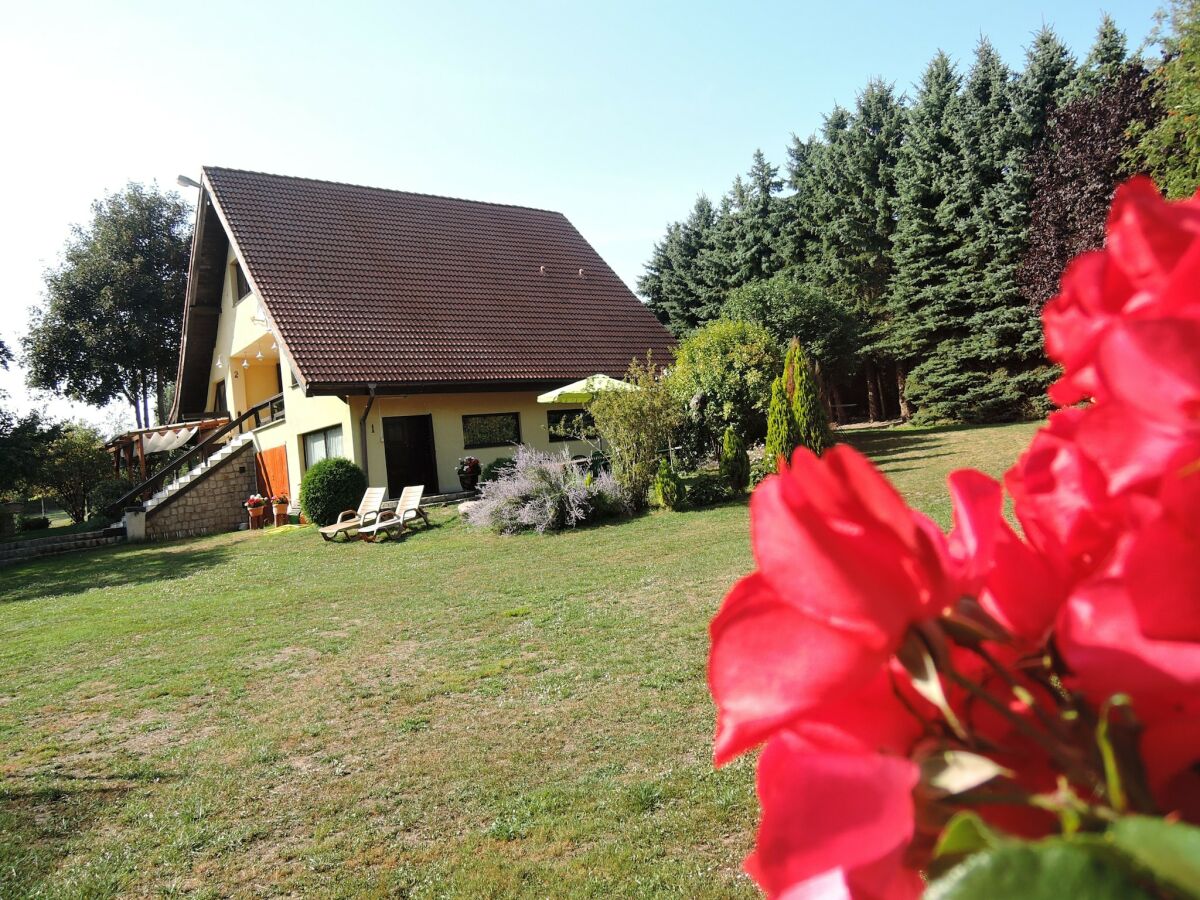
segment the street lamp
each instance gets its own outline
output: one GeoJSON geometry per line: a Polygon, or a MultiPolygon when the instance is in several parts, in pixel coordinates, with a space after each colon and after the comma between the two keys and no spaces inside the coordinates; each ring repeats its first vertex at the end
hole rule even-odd
{"type": "Polygon", "coordinates": [[[188,188],[194,188],[198,189],[201,188],[201,184],[193,179],[181,174],[177,176],[176,182],[178,186],[188,188]]]}

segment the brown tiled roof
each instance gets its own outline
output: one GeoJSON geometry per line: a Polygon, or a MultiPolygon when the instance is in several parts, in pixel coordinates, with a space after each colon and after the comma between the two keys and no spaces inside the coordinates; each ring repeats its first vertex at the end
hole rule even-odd
{"type": "Polygon", "coordinates": [[[599,372],[618,376],[649,348],[661,362],[670,359],[671,336],[562,214],[549,211],[212,167],[205,169],[206,181],[265,304],[309,390],[330,390],[373,382],[396,388],[568,381],[599,372]]]}

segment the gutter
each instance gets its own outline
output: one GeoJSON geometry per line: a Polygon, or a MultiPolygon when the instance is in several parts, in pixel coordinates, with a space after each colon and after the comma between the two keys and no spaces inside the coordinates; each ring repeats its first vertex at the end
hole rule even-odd
{"type": "Polygon", "coordinates": [[[367,443],[366,421],[376,399],[376,393],[377,383],[371,381],[367,386],[369,393],[369,400],[359,421],[360,439],[362,450],[362,467],[369,487],[370,486],[369,463],[369,454],[367,443]]]}

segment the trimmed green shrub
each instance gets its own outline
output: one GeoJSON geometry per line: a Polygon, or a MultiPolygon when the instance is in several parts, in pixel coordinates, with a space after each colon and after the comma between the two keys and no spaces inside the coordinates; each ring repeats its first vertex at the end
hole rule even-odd
{"type": "Polygon", "coordinates": [[[750,461],[745,444],[734,428],[730,427],[724,432],[719,463],[721,475],[735,494],[743,492],[749,484],[750,476],[750,461]]]}
{"type": "Polygon", "coordinates": [[[717,472],[701,472],[693,474],[686,482],[686,501],[688,506],[698,508],[710,506],[727,501],[732,497],[728,484],[722,475],[717,472]]]}
{"type": "Polygon", "coordinates": [[[50,518],[43,516],[35,517],[23,517],[19,523],[19,530],[23,532],[48,529],[50,526],[50,518]]]}
{"type": "Polygon", "coordinates": [[[333,523],[342,511],[357,508],[367,487],[366,476],[361,468],[345,458],[333,457],[318,461],[306,471],[301,482],[300,497],[301,510],[308,521],[321,526],[333,523]]]}
{"type": "Polygon", "coordinates": [[[766,455],[756,460],[751,464],[750,471],[749,484],[751,488],[755,487],[759,484],[774,472],[774,467],[770,463],[766,455]]]}
{"type": "Polygon", "coordinates": [[[659,468],[652,487],[652,495],[656,505],[671,510],[679,509],[686,495],[684,487],[678,475],[672,468],[668,460],[665,458],[660,461],[659,468]]]}
{"type": "Polygon", "coordinates": [[[513,469],[515,465],[513,457],[501,457],[494,460],[483,467],[480,480],[483,482],[493,481],[502,477],[513,469]]]}

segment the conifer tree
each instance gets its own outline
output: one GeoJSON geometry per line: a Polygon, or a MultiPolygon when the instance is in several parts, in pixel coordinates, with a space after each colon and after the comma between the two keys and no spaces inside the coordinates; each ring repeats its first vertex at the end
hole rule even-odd
{"type": "Polygon", "coordinates": [[[799,434],[791,402],[785,387],[785,375],[781,375],[772,383],[770,404],[768,410],[767,432],[764,451],[764,464],[767,472],[777,471],[778,461],[781,457],[785,460],[789,459],[793,450],[799,443],[799,434]]]}
{"type": "Polygon", "coordinates": [[[721,452],[719,462],[720,474],[735,494],[739,494],[745,490],[750,481],[750,462],[744,441],[733,427],[729,425],[723,435],[721,452]]]}
{"type": "Polygon", "coordinates": [[[677,336],[718,315],[723,296],[723,287],[710,284],[708,271],[704,264],[705,255],[714,237],[716,214],[708,197],[700,194],[687,220],[670,224],[663,240],[656,244],[645,273],[638,283],[639,292],[647,298],[648,306],[677,336]]]}
{"type": "Polygon", "coordinates": [[[769,277],[782,266],[779,251],[781,219],[777,195],[782,186],[777,167],[769,163],[760,149],[755,151],[752,166],[744,183],[740,178],[735,183],[732,204],[739,209],[734,231],[734,261],[732,276],[727,282],[727,287],[735,287],[769,277]]]}
{"type": "MultiPolygon", "coordinates": [[[[812,367],[800,343],[794,340],[789,348],[792,376],[792,409],[798,433],[799,443],[819,456],[833,443],[827,409],[821,397],[812,367]]],[[[785,363],[785,375],[788,368],[785,363]]]]}
{"type": "Polygon", "coordinates": [[[863,351],[868,388],[869,414],[872,419],[885,415],[879,371],[892,371],[883,336],[887,317],[885,295],[892,268],[891,238],[895,224],[895,166],[903,135],[905,115],[903,105],[890,86],[876,79],[858,96],[854,114],[838,106],[827,116],[823,129],[824,146],[814,154],[797,188],[806,194],[804,214],[813,222],[814,241],[804,267],[804,276],[858,316],[867,338],[863,351]]]}
{"type": "MultiPolygon", "coordinates": [[[[899,366],[898,378],[905,379],[908,370],[948,336],[947,325],[957,311],[950,283],[950,259],[959,242],[952,206],[952,180],[958,167],[955,117],[959,111],[958,93],[961,81],[947,55],[940,52],[928,63],[909,114],[906,138],[898,154],[896,170],[896,228],[892,238],[894,267],[886,299],[889,323],[886,347],[899,366]]],[[[901,390],[901,416],[909,417],[906,390],[901,390]]]]}
{"type": "Polygon", "coordinates": [[[1097,31],[1097,37],[1074,80],[1066,92],[1066,101],[1070,102],[1082,96],[1093,94],[1111,84],[1125,72],[1131,62],[1128,58],[1127,41],[1125,34],[1119,29],[1111,16],[1105,14],[1097,31]]]}
{"type": "Polygon", "coordinates": [[[1172,0],[1168,19],[1170,31],[1163,39],[1165,61],[1151,75],[1154,92],[1155,120],[1153,125],[1138,131],[1138,143],[1130,155],[1131,164],[1139,171],[1148,171],[1169,199],[1190,197],[1200,186],[1200,62],[1200,0],[1172,0]]]}

